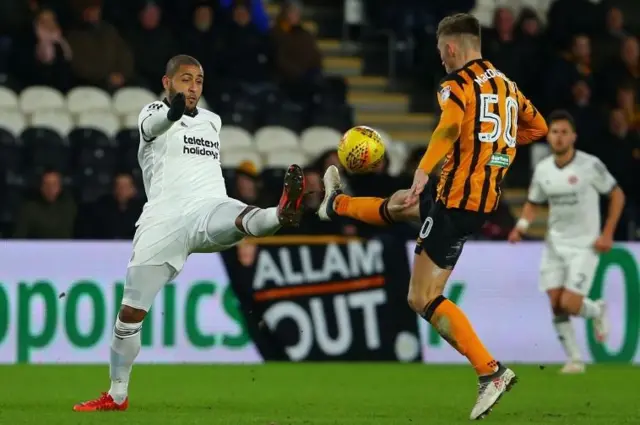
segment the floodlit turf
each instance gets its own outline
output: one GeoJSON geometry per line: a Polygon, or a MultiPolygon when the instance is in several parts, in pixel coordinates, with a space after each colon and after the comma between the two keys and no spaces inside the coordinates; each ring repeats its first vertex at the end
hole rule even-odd
{"type": "MultiPolygon", "coordinates": [[[[128,412],[78,413],[70,411],[73,403],[95,396],[107,388],[107,368],[95,366],[0,366],[0,424],[77,425],[91,424],[154,425],[206,424],[211,425],[327,425],[334,424],[357,425],[449,425],[469,423],[468,417],[476,392],[474,373],[468,367],[380,364],[272,364],[260,366],[138,366],[134,368],[130,408],[128,412]]],[[[628,366],[592,366],[584,376],[558,376],[556,365],[545,368],[515,365],[514,369],[521,380],[484,422],[513,425],[549,424],[610,425],[640,424],[640,368],[628,366]]]]}

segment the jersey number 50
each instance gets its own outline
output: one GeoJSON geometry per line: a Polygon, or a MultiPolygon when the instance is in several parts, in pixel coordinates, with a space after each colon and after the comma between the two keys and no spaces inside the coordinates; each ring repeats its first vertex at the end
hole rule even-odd
{"type": "Polygon", "coordinates": [[[480,111],[479,118],[481,123],[490,123],[494,125],[490,132],[480,132],[478,136],[481,142],[490,143],[494,143],[502,137],[508,147],[516,147],[517,122],[518,114],[518,103],[513,97],[506,97],[504,106],[506,122],[504,126],[501,116],[495,113],[491,112],[491,105],[497,105],[500,97],[496,94],[480,94],[480,111]]]}

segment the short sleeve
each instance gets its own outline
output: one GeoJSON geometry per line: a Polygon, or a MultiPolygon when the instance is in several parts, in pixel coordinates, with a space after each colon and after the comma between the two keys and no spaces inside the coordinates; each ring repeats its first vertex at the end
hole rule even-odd
{"type": "Polygon", "coordinates": [[[530,203],[538,205],[545,204],[547,201],[547,196],[542,187],[540,179],[540,169],[536,168],[531,181],[528,192],[527,201],[530,203]]]}
{"type": "Polygon", "coordinates": [[[607,168],[600,159],[594,158],[593,165],[591,169],[591,180],[592,184],[600,194],[609,194],[617,185],[617,181],[612,175],[607,168]]]}

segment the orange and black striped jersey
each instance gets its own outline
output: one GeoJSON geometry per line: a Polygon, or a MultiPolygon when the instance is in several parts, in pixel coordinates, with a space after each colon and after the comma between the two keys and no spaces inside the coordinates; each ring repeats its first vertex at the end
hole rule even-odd
{"type": "Polygon", "coordinates": [[[470,62],[462,68],[446,76],[440,84],[438,98],[442,113],[438,126],[434,132],[431,143],[436,137],[451,138],[453,142],[445,148],[447,152],[437,188],[437,199],[447,207],[487,213],[496,210],[501,192],[500,185],[516,155],[516,146],[532,142],[545,136],[547,131],[546,122],[529,100],[519,91],[515,83],[494,67],[490,62],[481,59],[470,62]]]}

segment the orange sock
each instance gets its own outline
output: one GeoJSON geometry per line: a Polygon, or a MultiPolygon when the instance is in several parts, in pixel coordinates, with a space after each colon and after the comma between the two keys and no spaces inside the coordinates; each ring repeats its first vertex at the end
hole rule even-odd
{"type": "Polygon", "coordinates": [[[386,225],[392,222],[386,207],[388,201],[387,199],[371,197],[353,197],[341,194],[334,199],[334,210],[339,216],[352,218],[372,225],[386,225]]]}
{"type": "Polygon", "coordinates": [[[466,316],[459,307],[443,296],[439,296],[429,304],[425,312],[424,316],[446,341],[461,354],[467,358],[479,375],[489,375],[495,372],[498,368],[498,364],[485,347],[476,334],[471,324],[466,316]]]}

